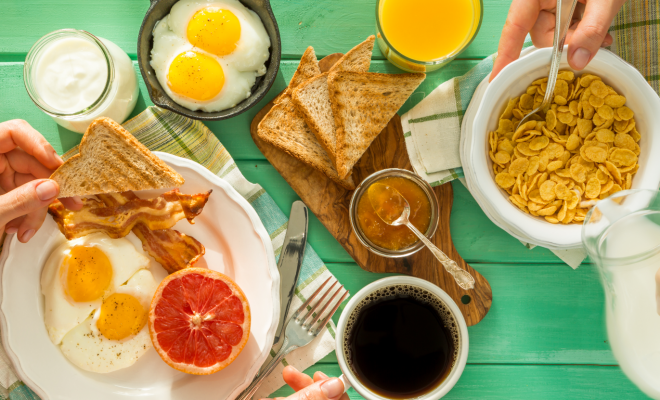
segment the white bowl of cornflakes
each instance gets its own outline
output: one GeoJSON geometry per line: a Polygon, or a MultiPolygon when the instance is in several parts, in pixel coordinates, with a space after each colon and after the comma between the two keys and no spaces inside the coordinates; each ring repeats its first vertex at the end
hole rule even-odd
{"type": "MultiPolygon", "coordinates": [[[[635,68],[608,50],[601,49],[584,71],[573,73],[565,72],[558,81],[552,109],[543,121],[529,123],[525,129],[517,131],[518,120],[539,103],[545,88],[541,78],[547,78],[552,49],[547,48],[534,51],[507,66],[486,88],[475,115],[462,153],[468,186],[483,209],[496,224],[520,240],[553,249],[581,248],[581,224],[588,206],[599,199],[628,188],[657,190],[660,185],[660,100],[643,77],[635,68]]],[[[561,71],[571,71],[564,52],[560,67],[561,71]]]]}

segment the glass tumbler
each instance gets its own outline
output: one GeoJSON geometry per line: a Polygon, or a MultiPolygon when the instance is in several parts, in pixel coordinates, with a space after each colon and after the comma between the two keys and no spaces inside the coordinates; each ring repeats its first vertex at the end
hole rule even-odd
{"type": "MultiPolygon", "coordinates": [[[[376,23],[377,35],[376,40],[381,51],[386,58],[393,64],[404,71],[413,72],[421,72],[425,73],[437,70],[448,64],[472,42],[478,33],[483,17],[483,4],[482,0],[462,0],[469,2],[473,12],[473,15],[468,33],[458,48],[446,55],[437,59],[427,60],[418,60],[410,57],[392,45],[384,29],[383,6],[389,0],[378,0],[376,8],[376,23]]],[[[433,39],[439,41],[443,40],[443,35],[452,34],[446,28],[443,32],[443,27],[435,26],[434,29],[437,29],[437,38],[433,39]]],[[[416,7],[412,3],[410,7],[416,7]]],[[[452,1],[460,1],[458,0],[449,0],[452,1]]]]}

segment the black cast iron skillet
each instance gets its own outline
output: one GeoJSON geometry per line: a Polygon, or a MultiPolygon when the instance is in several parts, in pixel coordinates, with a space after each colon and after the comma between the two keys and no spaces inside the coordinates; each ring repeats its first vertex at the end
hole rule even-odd
{"type": "Polygon", "coordinates": [[[264,97],[274,82],[278,72],[281,56],[281,41],[278,26],[272,11],[269,0],[240,0],[244,5],[256,13],[260,18],[270,38],[271,43],[270,56],[266,63],[267,71],[265,75],[257,78],[249,97],[234,107],[222,111],[214,112],[192,111],[178,104],[171,99],[162,88],[150,63],[153,40],[152,32],[157,22],[167,15],[172,7],[178,0],[151,0],[151,4],[144,18],[139,32],[137,54],[140,70],[147,87],[151,99],[154,104],[162,108],[167,109],[190,118],[200,120],[221,120],[233,117],[244,112],[253,106],[264,97]]]}

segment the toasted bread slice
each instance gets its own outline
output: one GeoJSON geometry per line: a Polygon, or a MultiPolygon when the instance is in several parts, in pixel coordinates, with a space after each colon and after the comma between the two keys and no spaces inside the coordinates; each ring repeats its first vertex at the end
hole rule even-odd
{"type": "Polygon", "coordinates": [[[296,110],[289,96],[284,96],[280,103],[276,104],[262,120],[258,127],[258,136],[263,140],[301,161],[322,172],[335,182],[345,188],[351,190],[356,187],[350,175],[345,179],[339,178],[338,174],[324,149],[320,145],[306,123],[296,110]]]}
{"type": "Polygon", "coordinates": [[[369,70],[371,60],[371,56],[375,40],[375,36],[371,35],[364,41],[360,43],[350,50],[341,58],[333,66],[328,72],[343,71],[366,72],[369,70]]]}
{"type": "MultiPolygon", "coordinates": [[[[336,168],[336,130],[329,96],[327,83],[328,73],[323,73],[300,84],[292,93],[292,99],[297,109],[302,115],[305,121],[327,153],[336,168]]],[[[339,59],[329,72],[338,71],[348,71],[365,72],[369,69],[375,37],[372,35],[363,42],[356,46],[339,59]]]]}
{"type": "Polygon", "coordinates": [[[301,161],[322,172],[339,185],[350,190],[354,189],[355,185],[351,177],[340,179],[327,154],[296,109],[291,100],[291,91],[302,82],[321,74],[313,47],[309,46],[305,52],[288,88],[275,99],[275,104],[258,125],[257,134],[261,139],[301,161]]]}
{"type": "Polygon", "coordinates": [[[348,176],[354,166],[380,132],[384,129],[394,115],[424,79],[425,75],[421,73],[407,74],[387,74],[362,72],[338,71],[330,73],[328,80],[329,94],[337,132],[337,169],[340,177],[348,176]]]}
{"type": "Polygon", "coordinates": [[[299,65],[288,86],[274,101],[275,104],[279,103],[285,96],[291,96],[292,91],[303,82],[313,77],[318,76],[321,72],[313,46],[309,46],[302,55],[299,65]]]}
{"type": "Polygon", "coordinates": [[[60,197],[80,196],[107,193],[179,187],[184,183],[184,178],[157,157],[119,124],[108,118],[98,118],[92,122],[85,132],[79,147],[79,153],[69,159],[52,174],[51,179],[55,180],[60,186],[60,197]]]}

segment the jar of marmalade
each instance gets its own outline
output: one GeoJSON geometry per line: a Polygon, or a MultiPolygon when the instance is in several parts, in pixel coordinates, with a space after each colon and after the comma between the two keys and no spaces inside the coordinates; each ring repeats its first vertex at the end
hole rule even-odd
{"type": "Polygon", "coordinates": [[[420,250],[425,245],[405,226],[394,226],[386,224],[376,213],[367,194],[369,187],[376,182],[390,186],[397,190],[406,200],[410,206],[410,221],[430,239],[435,234],[438,224],[438,202],[431,186],[417,175],[410,171],[401,169],[386,169],[377,172],[366,178],[354,191],[349,208],[349,215],[352,228],[360,242],[372,252],[385,257],[405,257],[413,254],[420,250]]]}

